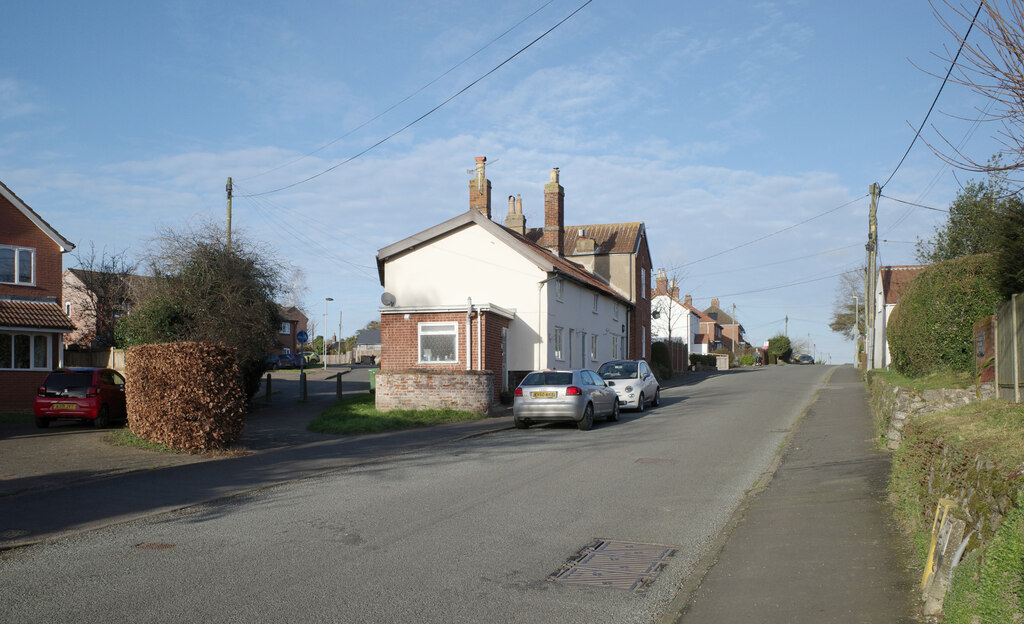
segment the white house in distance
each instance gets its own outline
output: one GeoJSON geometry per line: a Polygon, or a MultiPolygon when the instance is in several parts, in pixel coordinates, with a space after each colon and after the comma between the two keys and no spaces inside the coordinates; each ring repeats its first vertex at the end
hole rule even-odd
{"type": "Polygon", "coordinates": [[[887,337],[887,328],[890,316],[898,303],[903,292],[912,280],[924,269],[927,265],[904,265],[900,266],[879,266],[876,276],[875,294],[874,339],[868,348],[875,352],[869,355],[870,361],[870,368],[887,368],[891,361],[891,357],[887,337]]]}
{"type": "Polygon", "coordinates": [[[653,340],[678,342],[687,346],[688,353],[704,353],[707,345],[699,340],[701,332],[700,328],[701,312],[691,305],[679,300],[679,289],[675,279],[669,281],[664,270],[659,268],[655,282],[655,287],[652,299],[652,315],[651,330],[653,340]]]}
{"type": "Polygon", "coordinates": [[[609,359],[649,357],[650,350],[650,259],[643,224],[564,227],[564,191],[555,168],[545,189],[545,227],[527,230],[520,200],[509,199],[509,213],[504,226],[491,220],[490,181],[485,178],[485,158],[478,157],[475,178],[470,181],[470,207],[466,212],[379,250],[376,263],[384,290],[381,312],[381,370],[377,377],[377,404],[381,408],[421,405],[424,383],[434,390],[432,404],[480,409],[499,399],[501,391],[513,389],[527,372],[538,369],[595,368],[609,359]],[[605,238],[628,253],[606,253],[605,238]],[[565,245],[570,228],[574,236],[574,247],[565,245]],[[431,384],[431,373],[445,381],[431,384]],[[467,393],[477,396],[477,402],[467,401],[467,393]],[[622,248],[623,240],[631,235],[633,240],[622,248]],[[601,231],[600,240],[588,231],[601,231]]]}

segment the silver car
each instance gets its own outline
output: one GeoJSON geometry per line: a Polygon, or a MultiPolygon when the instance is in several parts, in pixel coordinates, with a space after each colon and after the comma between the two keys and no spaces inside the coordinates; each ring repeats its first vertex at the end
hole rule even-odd
{"type": "Polygon", "coordinates": [[[649,402],[654,407],[660,405],[660,385],[646,361],[642,360],[617,360],[604,363],[598,370],[599,374],[617,394],[620,407],[641,411],[645,410],[645,404],[649,402]]]}
{"type": "Polygon", "coordinates": [[[595,417],[605,417],[612,422],[619,419],[619,404],[616,394],[601,378],[596,372],[588,369],[558,371],[552,370],[530,372],[515,390],[513,410],[515,428],[524,429],[536,422],[565,421],[575,422],[579,430],[588,430],[592,428],[595,417]]]}

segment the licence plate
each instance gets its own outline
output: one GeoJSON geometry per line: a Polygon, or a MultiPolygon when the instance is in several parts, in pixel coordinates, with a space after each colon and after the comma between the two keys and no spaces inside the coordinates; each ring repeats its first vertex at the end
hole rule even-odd
{"type": "Polygon", "coordinates": [[[534,398],[556,398],[556,392],[550,391],[539,391],[537,392],[532,392],[531,395],[534,398]]]}
{"type": "Polygon", "coordinates": [[[74,410],[78,408],[77,404],[73,403],[53,403],[51,407],[54,409],[63,409],[74,410]]]}

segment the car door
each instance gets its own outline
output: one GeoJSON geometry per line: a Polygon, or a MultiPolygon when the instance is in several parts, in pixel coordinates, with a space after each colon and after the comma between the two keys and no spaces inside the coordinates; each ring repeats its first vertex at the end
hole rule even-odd
{"type": "Polygon", "coordinates": [[[640,362],[638,369],[642,388],[646,399],[653,400],[657,389],[657,383],[652,371],[646,363],[647,362],[640,362]]]}
{"type": "Polygon", "coordinates": [[[111,376],[113,384],[117,389],[117,395],[113,404],[117,406],[113,411],[121,417],[126,418],[127,416],[125,389],[125,379],[118,372],[112,372],[111,376]]]}
{"type": "Polygon", "coordinates": [[[590,387],[590,392],[593,398],[596,413],[602,415],[610,413],[612,409],[612,400],[617,400],[617,396],[614,391],[609,388],[601,377],[594,372],[589,370],[582,371],[584,378],[590,387]]]}

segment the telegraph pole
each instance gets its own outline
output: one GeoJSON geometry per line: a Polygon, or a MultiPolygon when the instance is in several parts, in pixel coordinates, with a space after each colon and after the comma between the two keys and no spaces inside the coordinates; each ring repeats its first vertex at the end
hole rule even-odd
{"type": "Polygon", "coordinates": [[[866,337],[865,342],[867,358],[866,370],[872,370],[874,366],[874,359],[876,347],[874,330],[876,311],[875,291],[876,272],[875,267],[877,260],[877,205],[880,189],[877,183],[873,183],[869,188],[871,200],[869,214],[869,226],[868,241],[866,245],[867,255],[866,272],[866,291],[865,305],[866,337]]]}
{"type": "Polygon", "coordinates": [[[232,190],[233,192],[232,178],[228,177],[226,186],[227,200],[227,210],[226,233],[226,246],[229,253],[231,250],[231,240],[232,218],[232,190]]]}

